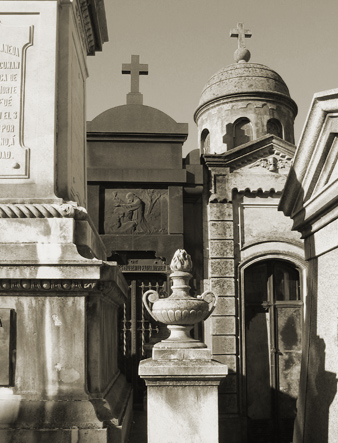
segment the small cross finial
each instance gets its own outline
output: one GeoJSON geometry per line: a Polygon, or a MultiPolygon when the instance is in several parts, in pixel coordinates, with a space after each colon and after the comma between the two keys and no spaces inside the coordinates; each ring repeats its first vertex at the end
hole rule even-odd
{"type": "Polygon", "coordinates": [[[127,104],[143,104],[143,95],[139,91],[139,75],[148,75],[148,64],[139,64],[139,55],[131,55],[131,63],[122,65],[122,74],[131,74],[131,91],[127,95],[127,104]]]}
{"type": "Polygon", "coordinates": [[[238,38],[238,47],[236,51],[235,52],[234,57],[236,62],[245,62],[249,61],[251,55],[249,50],[246,48],[245,39],[246,38],[251,38],[252,34],[253,33],[249,30],[244,29],[244,24],[242,23],[238,23],[237,28],[232,30],[230,33],[230,37],[234,37],[238,38]]]}

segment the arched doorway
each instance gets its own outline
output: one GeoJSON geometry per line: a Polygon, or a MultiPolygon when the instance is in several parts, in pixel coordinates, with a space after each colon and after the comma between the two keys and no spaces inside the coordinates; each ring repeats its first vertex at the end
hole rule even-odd
{"type": "Polygon", "coordinates": [[[300,286],[301,282],[299,269],[289,261],[277,259],[270,259],[256,262],[244,270],[244,325],[244,382],[246,398],[245,409],[248,426],[248,442],[257,443],[291,443],[294,420],[296,413],[296,402],[298,391],[301,357],[301,339],[303,311],[303,305],[300,286]]]}

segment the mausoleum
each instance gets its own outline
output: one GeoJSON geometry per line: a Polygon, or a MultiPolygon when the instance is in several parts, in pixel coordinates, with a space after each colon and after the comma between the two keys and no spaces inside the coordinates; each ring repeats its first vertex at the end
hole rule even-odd
{"type": "Polygon", "coordinates": [[[100,51],[108,39],[104,0],[1,1],[0,102],[0,368],[0,441],[5,443],[66,442],[128,443],[133,411],[148,407],[149,443],[160,441],[171,443],[171,423],[176,420],[175,441],[243,443],[285,443],[334,442],[337,431],[337,387],[335,271],[337,244],[335,237],[337,214],[337,90],[315,95],[297,153],[294,143],[294,122],[298,109],[281,75],[265,65],[251,61],[245,41],[252,35],[240,22],[230,35],[239,39],[234,62],[218,71],[204,85],[194,116],[198,131],[197,147],[182,159],[182,149],[188,135],[188,124],[178,122],[160,110],[144,104],[139,79],[149,73],[137,54],[122,66],[122,74],[131,75],[131,87],[124,104],[113,106],[85,124],[86,57],[100,51]],[[182,302],[196,306],[188,316],[182,302]]]}
{"type": "Polygon", "coordinates": [[[139,91],[139,75],[147,73],[148,67],[132,56],[131,64],[123,66],[122,73],[131,73],[131,91],[127,96],[127,103],[105,111],[87,124],[89,211],[112,260],[116,260],[129,283],[130,299],[120,311],[120,347],[123,369],[134,390],[134,405],[141,403],[146,391],[135,369],[141,360],[150,356],[151,347],[167,334],[164,328],[150,318],[141,303],[142,293],[156,288],[164,297],[168,292],[167,267],[176,249],[184,247],[192,256],[194,264],[194,290],[212,290],[218,297],[217,307],[205,324],[195,328],[194,337],[203,339],[211,350],[214,359],[228,366],[230,372],[219,388],[220,441],[235,442],[268,442],[278,433],[281,442],[291,442],[298,393],[304,300],[306,292],[306,267],[302,241],[299,234],[291,230],[293,224],[277,209],[295,151],[294,140],[294,121],[298,110],[284,81],[275,71],[261,64],[249,62],[250,54],[245,47],[244,38],[252,35],[240,24],[232,33],[239,41],[234,63],[222,69],[210,78],[203,90],[194,118],[198,127],[198,148],[182,160],[182,145],[187,135],[187,126],[177,123],[160,111],[144,105],[142,95],[139,91]]]}

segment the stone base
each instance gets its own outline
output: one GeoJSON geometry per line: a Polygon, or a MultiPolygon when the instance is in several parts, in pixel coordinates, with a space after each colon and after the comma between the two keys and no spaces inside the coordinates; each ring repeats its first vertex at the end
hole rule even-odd
{"type": "Polygon", "coordinates": [[[55,401],[51,400],[43,401],[33,400],[27,401],[14,394],[12,399],[0,399],[0,443],[93,443],[127,443],[132,420],[132,394],[130,389],[126,394],[126,398],[120,399],[115,397],[104,399],[69,401],[55,401]]]}
{"type": "Polygon", "coordinates": [[[107,429],[78,429],[12,429],[0,430],[0,441],[6,443],[74,443],[107,443],[107,429]]]}
{"type": "Polygon", "coordinates": [[[164,349],[162,355],[156,354],[162,359],[154,360],[150,359],[141,361],[139,368],[139,375],[144,378],[147,386],[148,443],[207,443],[218,443],[219,439],[218,432],[218,386],[220,382],[227,374],[227,366],[207,358],[206,349],[181,350],[169,352],[167,361],[164,357],[164,349]],[[185,357],[191,357],[182,360],[185,351],[185,357]],[[198,353],[202,353],[198,360],[198,353]]]}

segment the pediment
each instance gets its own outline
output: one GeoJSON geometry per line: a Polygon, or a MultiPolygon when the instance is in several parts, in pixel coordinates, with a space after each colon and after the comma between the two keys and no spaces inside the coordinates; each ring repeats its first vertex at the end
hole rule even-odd
{"type": "Polygon", "coordinates": [[[213,193],[217,194],[219,198],[231,199],[232,191],[247,192],[279,193],[283,190],[288,172],[289,172],[295,150],[295,146],[275,136],[268,135],[249,143],[245,144],[223,154],[207,154],[203,156],[206,164],[213,174],[214,188],[213,193]]]}
{"type": "Polygon", "coordinates": [[[281,201],[280,208],[287,215],[291,216],[294,220],[294,227],[301,229],[307,222],[313,223],[326,213],[328,208],[338,204],[338,89],[317,94],[314,97],[295,158],[294,163],[289,174],[281,201]]]}
{"type": "Polygon", "coordinates": [[[221,166],[227,168],[232,172],[236,170],[247,170],[252,174],[257,174],[268,173],[266,174],[277,173],[287,175],[289,171],[295,151],[294,145],[275,136],[268,135],[259,139],[242,145],[223,154],[205,155],[204,157],[208,166],[221,166]]]}

